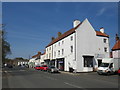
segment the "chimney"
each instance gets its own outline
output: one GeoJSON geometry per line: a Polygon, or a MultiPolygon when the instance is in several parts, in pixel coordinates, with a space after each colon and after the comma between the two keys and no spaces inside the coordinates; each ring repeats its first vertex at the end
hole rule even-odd
{"type": "Polygon", "coordinates": [[[41,55],[41,52],[38,52],[38,55],[41,55]]]}
{"type": "Polygon", "coordinates": [[[117,33],[116,36],[116,43],[119,39],[119,37],[117,33]]]}
{"type": "Polygon", "coordinates": [[[74,20],[73,22],[73,26],[74,28],[81,23],[80,22],[79,20],[74,20]]]}
{"type": "Polygon", "coordinates": [[[51,40],[53,41],[55,38],[56,37],[52,37],[51,40]]]}
{"type": "Polygon", "coordinates": [[[102,33],[104,33],[104,28],[102,26],[100,29],[101,34],[102,33]]]}
{"type": "Polygon", "coordinates": [[[58,37],[59,37],[63,34],[61,32],[58,32],[58,37]]]}

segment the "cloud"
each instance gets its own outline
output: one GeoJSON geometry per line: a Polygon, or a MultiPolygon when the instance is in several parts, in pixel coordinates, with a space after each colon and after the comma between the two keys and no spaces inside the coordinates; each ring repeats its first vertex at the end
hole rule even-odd
{"type": "Polygon", "coordinates": [[[100,9],[100,11],[95,15],[99,16],[103,14],[106,10],[106,8],[104,8],[100,9]]]}

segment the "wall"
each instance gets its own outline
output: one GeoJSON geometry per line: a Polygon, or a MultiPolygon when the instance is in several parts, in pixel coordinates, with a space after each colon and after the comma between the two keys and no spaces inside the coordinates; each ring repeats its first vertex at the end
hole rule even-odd
{"type": "MultiPolygon", "coordinates": [[[[104,47],[108,47],[109,47],[109,42],[108,44],[104,44],[103,42],[103,38],[107,38],[106,37],[102,37],[96,36],[96,33],[94,29],[91,25],[87,19],[85,19],[81,25],[81,26],[77,28],[76,33],[76,51],[77,67],[77,72],[83,72],[89,70],[87,71],[91,70],[90,71],[93,69],[82,66],[84,65],[83,60],[83,55],[87,55],[96,57],[95,56],[95,54],[103,54],[106,56],[104,57],[109,57],[109,48],[108,48],[108,52],[106,54],[104,51],[104,47]]],[[[97,62],[95,58],[95,62],[97,65],[97,62]]]]}
{"type": "Polygon", "coordinates": [[[67,37],[53,44],[53,59],[60,58],[64,58],[65,64],[64,62],[65,66],[65,71],[69,71],[69,67],[75,67],[75,63],[74,65],[73,60],[75,59],[75,55],[74,51],[75,53],[74,47],[75,49],[74,45],[75,41],[74,37],[75,39],[75,34],[72,34],[67,37]],[[70,47],[73,46],[73,53],[71,53],[71,51],[70,47]],[[71,37],[73,37],[73,39],[71,42],[71,37]],[[64,51],[62,55],[62,48],[64,51]],[[59,52],[58,51],[60,51],[60,55],[59,52]]]}
{"type": "Polygon", "coordinates": [[[116,51],[112,51],[113,57],[114,58],[120,58],[120,50],[114,50],[116,51]]]}

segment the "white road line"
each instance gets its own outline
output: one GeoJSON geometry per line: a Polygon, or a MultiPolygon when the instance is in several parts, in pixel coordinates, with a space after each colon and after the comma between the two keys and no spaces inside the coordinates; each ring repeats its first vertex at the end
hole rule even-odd
{"type": "Polygon", "coordinates": [[[75,85],[65,82],[64,83],[68,85],[76,88],[80,88],[84,90],[88,90],[84,88],[79,86],[75,85]]]}
{"type": "Polygon", "coordinates": [[[4,71],[6,73],[9,71],[4,71]]]}
{"type": "Polygon", "coordinates": [[[45,78],[53,80],[57,80],[57,79],[50,77],[45,77],[45,78]]]}
{"type": "Polygon", "coordinates": [[[25,70],[19,70],[22,71],[27,71],[25,70]]]}

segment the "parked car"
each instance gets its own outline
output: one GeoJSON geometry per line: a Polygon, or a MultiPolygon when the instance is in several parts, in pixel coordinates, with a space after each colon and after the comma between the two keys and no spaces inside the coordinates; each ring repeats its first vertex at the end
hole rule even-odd
{"type": "Polygon", "coordinates": [[[117,74],[118,72],[119,77],[120,75],[120,68],[119,68],[117,74]]]}
{"type": "Polygon", "coordinates": [[[118,65],[120,64],[120,60],[119,59],[111,58],[103,58],[101,65],[99,66],[97,72],[99,75],[104,74],[110,75],[111,74],[115,74],[118,70],[119,69],[118,65]]]}
{"type": "Polygon", "coordinates": [[[57,72],[58,74],[59,70],[59,69],[54,66],[49,66],[47,70],[49,72],[54,73],[52,72],[57,72]]]}
{"type": "Polygon", "coordinates": [[[42,65],[40,68],[40,70],[45,71],[47,71],[48,68],[47,65],[42,65]]]}
{"type": "Polygon", "coordinates": [[[9,64],[6,66],[9,68],[13,68],[13,66],[9,64]]]}
{"type": "Polygon", "coordinates": [[[34,66],[35,70],[40,70],[40,67],[42,66],[35,66],[35,68],[34,66]]]}

